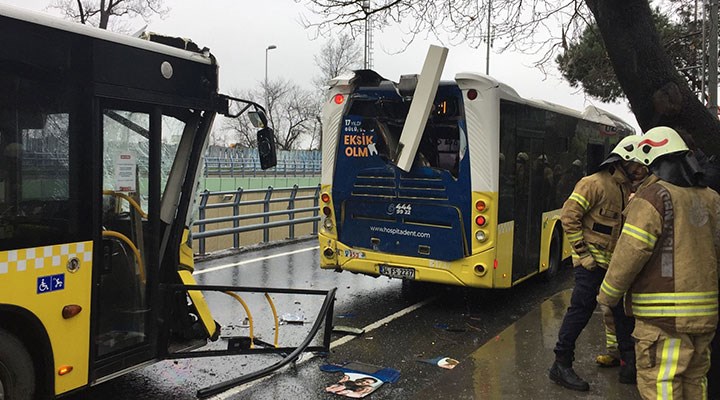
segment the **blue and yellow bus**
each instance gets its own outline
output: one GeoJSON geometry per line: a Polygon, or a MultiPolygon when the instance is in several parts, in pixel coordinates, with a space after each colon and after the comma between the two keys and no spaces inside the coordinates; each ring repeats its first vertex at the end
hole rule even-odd
{"type": "Polygon", "coordinates": [[[295,359],[303,350],[329,351],[333,291],[305,291],[297,289],[246,288],[195,284],[193,254],[188,237],[201,162],[216,115],[238,117],[246,111],[256,119],[261,166],[275,165],[274,137],[259,104],[218,93],[218,65],[213,55],[186,40],[152,35],[144,39],[113,33],[0,4],[0,34],[7,39],[0,52],[0,400],[49,399],[77,392],[163,359],[249,354],[286,354],[283,360],[245,376],[198,390],[201,398],[269,373],[295,359]],[[301,345],[283,349],[278,343],[277,313],[268,292],[325,296],[323,308],[310,333],[301,345]],[[251,324],[248,337],[221,336],[222,320],[216,321],[204,292],[225,292],[241,302],[251,324]],[[275,344],[264,344],[254,338],[251,313],[236,292],[264,293],[275,315],[275,344]],[[321,325],[326,327],[322,347],[310,343],[321,325]],[[199,350],[213,340],[216,347],[199,350]]]}
{"type": "Polygon", "coordinates": [[[398,154],[403,150],[400,139],[418,80],[416,76],[403,76],[397,84],[369,70],[361,70],[332,80],[322,112],[323,131],[321,192],[322,226],[319,236],[322,268],[413,280],[482,288],[507,288],[537,274],[553,276],[570,251],[559,221],[559,211],[580,177],[593,172],[621,137],[634,133],[632,127],[617,117],[592,106],[581,112],[547,102],[522,98],[513,88],[486,75],[459,72],[452,81],[440,81],[411,167],[407,172],[397,167],[398,154]]]}

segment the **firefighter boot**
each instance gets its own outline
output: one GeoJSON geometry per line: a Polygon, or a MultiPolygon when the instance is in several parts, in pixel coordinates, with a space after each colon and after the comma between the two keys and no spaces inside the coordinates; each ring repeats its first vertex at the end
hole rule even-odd
{"type": "Polygon", "coordinates": [[[596,356],[596,363],[601,367],[606,368],[610,368],[620,366],[620,359],[612,354],[608,353],[604,354],[596,356]]]}
{"type": "Polygon", "coordinates": [[[578,391],[589,391],[589,384],[576,374],[572,367],[572,358],[567,358],[557,357],[556,360],[549,371],[549,378],[556,383],[566,388],[578,391]]]}
{"type": "Polygon", "coordinates": [[[619,372],[619,382],[625,384],[636,384],[637,380],[637,373],[635,355],[634,353],[624,353],[621,360],[621,364],[619,372]]]}

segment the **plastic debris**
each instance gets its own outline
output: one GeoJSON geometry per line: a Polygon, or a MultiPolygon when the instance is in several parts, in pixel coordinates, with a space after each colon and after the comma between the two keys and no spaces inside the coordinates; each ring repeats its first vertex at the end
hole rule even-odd
{"type": "Polygon", "coordinates": [[[420,359],[417,361],[430,364],[435,365],[441,368],[448,369],[453,369],[460,362],[455,359],[447,357],[438,357],[430,359],[420,359]]]}
{"type": "Polygon", "coordinates": [[[364,333],[364,329],[340,325],[336,325],[338,326],[333,326],[332,332],[335,333],[341,333],[355,335],[360,335],[364,333]]]}
{"type": "Polygon", "coordinates": [[[360,373],[373,376],[381,380],[386,383],[396,383],[400,376],[400,371],[390,368],[354,361],[337,364],[324,364],[319,367],[321,371],[328,372],[360,373]]]}
{"type": "Polygon", "coordinates": [[[289,324],[296,324],[300,325],[304,324],[305,320],[303,315],[302,314],[294,313],[285,313],[287,314],[283,314],[280,318],[280,322],[282,323],[289,324]]]}

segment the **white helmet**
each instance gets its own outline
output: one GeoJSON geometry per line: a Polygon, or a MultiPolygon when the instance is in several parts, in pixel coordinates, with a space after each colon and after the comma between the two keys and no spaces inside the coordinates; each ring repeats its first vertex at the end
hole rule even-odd
{"type": "Polygon", "coordinates": [[[638,143],[641,141],[642,137],[638,135],[631,135],[625,137],[619,141],[604,161],[600,164],[601,166],[606,165],[616,161],[633,161],[638,163],[642,163],[636,152],[638,148],[638,143]]]}
{"type": "Polygon", "coordinates": [[[648,130],[642,137],[637,146],[638,148],[637,155],[643,164],[648,165],[652,164],[657,158],[670,154],[688,151],[688,147],[677,131],[669,127],[664,126],[660,126],[648,130]]]}

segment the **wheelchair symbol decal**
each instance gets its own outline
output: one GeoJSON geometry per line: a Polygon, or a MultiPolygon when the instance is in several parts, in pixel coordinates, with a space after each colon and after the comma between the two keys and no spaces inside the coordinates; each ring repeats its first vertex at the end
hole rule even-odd
{"type": "Polygon", "coordinates": [[[43,276],[37,278],[36,289],[36,293],[39,294],[62,290],[64,289],[64,274],[56,274],[58,275],[43,276]]]}

